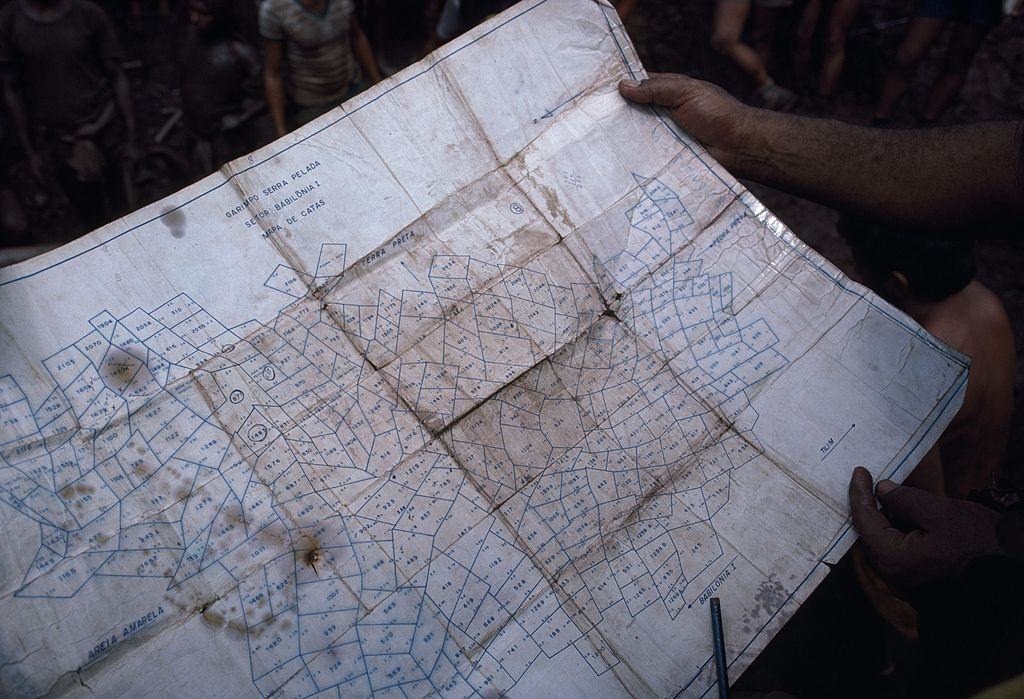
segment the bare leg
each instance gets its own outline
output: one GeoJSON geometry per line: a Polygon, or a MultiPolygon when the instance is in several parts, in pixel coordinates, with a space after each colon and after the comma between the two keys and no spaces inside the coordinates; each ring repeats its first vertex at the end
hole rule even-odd
{"type": "Polygon", "coordinates": [[[974,57],[987,33],[987,28],[972,24],[960,24],[954,29],[947,52],[943,71],[933,87],[928,103],[923,116],[926,121],[933,122],[940,118],[954,98],[958,95],[966,80],[967,74],[974,57]]]}
{"type": "Polygon", "coordinates": [[[820,13],[822,0],[808,0],[798,23],[796,31],[797,44],[794,53],[794,70],[798,78],[802,78],[809,72],[812,55],[812,42],[820,13]]]}
{"type": "Polygon", "coordinates": [[[764,7],[755,3],[753,10],[751,33],[751,39],[754,50],[758,53],[765,68],[769,67],[776,26],[783,8],[771,7],[764,7]]]}
{"type": "Polygon", "coordinates": [[[916,17],[912,21],[905,37],[897,52],[895,64],[886,77],[878,104],[874,115],[876,119],[890,119],[896,104],[907,88],[909,81],[928,49],[942,31],[947,20],[927,17],[916,17]]]}
{"type": "Polygon", "coordinates": [[[823,97],[829,98],[833,96],[844,66],[847,33],[856,16],[860,0],[835,0],[828,22],[828,30],[825,54],[822,65],[819,87],[819,94],[823,97]]]}
{"type": "Polygon", "coordinates": [[[769,77],[761,57],[749,46],[742,42],[741,35],[751,7],[751,0],[717,0],[711,42],[713,49],[729,59],[758,87],[766,83],[769,77]]]}

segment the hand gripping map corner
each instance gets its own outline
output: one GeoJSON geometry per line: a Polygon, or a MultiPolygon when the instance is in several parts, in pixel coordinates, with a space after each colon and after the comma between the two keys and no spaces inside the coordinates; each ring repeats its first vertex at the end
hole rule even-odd
{"type": "MultiPolygon", "coordinates": [[[[618,320],[603,319],[578,291],[549,284],[543,273],[505,266],[486,293],[469,292],[457,314],[445,316],[442,301],[480,259],[435,256],[427,289],[380,290],[376,306],[310,303],[334,278],[331,271],[344,269],[345,244],[323,244],[314,284],[298,284],[301,272],[278,266],[265,284],[294,298],[271,324],[249,323],[227,329],[186,294],[118,319],[103,311],[80,340],[43,361],[56,387],[43,404],[32,408],[11,376],[3,377],[2,421],[23,430],[4,439],[0,499],[40,525],[40,546],[16,597],[68,598],[111,577],[164,578],[170,591],[211,569],[233,581],[243,615],[255,686],[265,695],[309,696],[329,688],[377,692],[418,682],[438,693],[511,690],[537,657],[578,651],[599,675],[616,662],[598,640],[603,610],[622,604],[633,617],[654,604],[672,619],[693,599],[687,585],[724,554],[712,521],[729,497],[730,473],[761,451],[753,430],[757,417],[743,391],[785,364],[768,323],[732,315],[730,274],[701,275],[701,260],[678,261],[643,292],[661,300],[618,320]],[[511,366],[519,376],[466,418],[435,437],[407,427],[418,417],[452,422],[459,392],[510,368],[496,335],[515,342],[529,338],[519,326],[554,336],[566,318],[587,331],[552,355],[511,366]],[[637,341],[630,324],[666,311],[679,322],[658,332],[693,337],[687,358],[691,386],[668,389],[656,353],[637,341]],[[365,353],[373,343],[398,363],[388,373],[417,388],[407,405],[363,380],[374,369],[336,350],[342,332],[365,353]],[[416,332],[430,319],[446,350],[439,363],[403,362],[396,352],[404,327],[416,332]],[[617,406],[607,393],[629,396],[617,406]],[[267,540],[291,545],[284,554],[267,540]]],[[[676,193],[655,179],[637,178],[642,195],[623,220],[641,244],[604,263],[621,271],[643,265],[645,246],[661,244],[651,229],[681,237],[691,220],[676,193]]]]}

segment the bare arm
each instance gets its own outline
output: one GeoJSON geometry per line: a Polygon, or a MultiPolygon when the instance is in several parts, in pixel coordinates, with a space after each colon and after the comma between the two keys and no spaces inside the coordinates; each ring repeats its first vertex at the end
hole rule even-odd
{"type": "Polygon", "coordinates": [[[229,130],[236,128],[264,110],[267,102],[258,98],[261,69],[259,58],[255,50],[243,42],[239,41],[232,41],[231,46],[239,62],[244,95],[236,111],[224,115],[221,120],[222,129],[229,130]]]}
{"type": "Polygon", "coordinates": [[[352,14],[350,22],[350,35],[353,53],[365,73],[373,84],[381,81],[383,77],[368,38],[361,26],[355,14],[352,14]]]}
{"type": "Polygon", "coordinates": [[[122,117],[126,128],[128,142],[134,144],[137,136],[134,109],[131,97],[129,81],[123,69],[118,68],[115,74],[113,83],[116,101],[118,110],[122,117]]]}
{"type": "Polygon", "coordinates": [[[975,227],[974,236],[997,232],[977,228],[983,223],[989,226],[1018,222],[1024,211],[1024,189],[1020,180],[1019,161],[1021,124],[1010,122],[996,122],[939,129],[896,131],[856,127],[837,122],[767,112],[756,115],[761,125],[737,148],[735,166],[740,175],[849,211],[856,211],[880,219],[896,219],[913,226],[949,229],[975,227]]]}
{"type": "Polygon", "coordinates": [[[283,44],[279,41],[265,40],[264,85],[266,99],[275,127],[278,136],[284,136],[287,132],[285,116],[285,92],[282,73],[283,55],[283,44]]]}
{"type": "Polygon", "coordinates": [[[137,134],[134,107],[131,96],[130,84],[122,64],[123,56],[114,28],[105,12],[96,7],[86,17],[91,26],[94,49],[102,62],[113,89],[115,104],[125,126],[127,147],[122,152],[123,157],[130,159],[136,155],[137,134]]]}
{"type": "Polygon", "coordinates": [[[835,121],[788,115],[746,107],[715,86],[683,76],[659,75],[635,85],[620,82],[620,92],[631,101],[668,107],[673,118],[736,176],[767,184],[843,210],[914,226],[973,236],[1014,234],[1024,213],[1024,178],[1021,157],[1024,122],[997,122],[939,129],[897,131],[862,128],[835,121]]]}
{"type": "Polygon", "coordinates": [[[10,76],[4,76],[3,83],[4,100],[17,138],[27,158],[32,159],[36,153],[29,130],[25,107],[20,93],[15,84],[15,79],[10,76]]]}
{"type": "Polygon", "coordinates": [[[6,74],[3,78],[3,86],[4,100],[14,131],[28,163],[31,174],[37,181],[44,182],[43,162],[34,145],[32,135],[30,131],[24,103],[13,76],[6,74]]]}

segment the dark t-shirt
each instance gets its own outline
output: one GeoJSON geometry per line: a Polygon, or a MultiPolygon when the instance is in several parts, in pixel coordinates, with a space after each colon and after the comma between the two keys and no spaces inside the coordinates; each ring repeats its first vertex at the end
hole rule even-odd
{"type": "Polygon", "coordinates": [[[112,24],[101,9],[87,0],[72,0],[67,11],[57,19],[49,22],[42,22],[32,18],[23,9],[21,0],[14,0],[0,11],[0,68],[14,77],[24,98],[29,117],[40,125],[60,129],[72,129],[97,118],[112,97],[111,82],[122,56],[112,24]]]}
{"type": "Polygon", "coordinates": [[[259,95],[253,84],[259,73],[258,59],[253,51],[241,43],[228,38],[210,42],[202,41],[196,32],[190,32],[183,54],[182,87],[182,99],[185,116],[190,127],[201,136],[209,138],[220,131],[221,118],[231,112],[239,110],[245,97],[259,95]]]}

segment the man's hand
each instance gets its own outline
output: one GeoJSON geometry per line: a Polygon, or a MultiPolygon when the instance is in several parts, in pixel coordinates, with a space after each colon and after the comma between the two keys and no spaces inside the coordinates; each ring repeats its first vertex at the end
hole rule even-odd
{"type": "Polygon", "coordinates": [[[620,94],[629,101],[666,107],[674,120],[708,150],[714,158],[730,169],[735,165],[737,152],[741,148],[748,130],[753,123],[752,116],[758,111],[739,102],[722,89],[712,84],[682,75],[672,74],[653,74],[648,79],[641,81],[622,80],[618,86],[620,94]]]}
{"type": "Polygon", "coordinates": [[[869,557],[885,580],[900,588],[912,588],[959,573],[966,563],[979,556],[1003,553],[997,538],[997,524],[999,516],[996,512],[976,503],[937,496],[926,491],[896,484],[887,480],[879,481],[876,492],[872,492],[872,478],[866,469],[857,467],[852,474],[849,490],[849,500],[854,525],[860,536],[869,557]],[[879,510],[876,504],[876,495],[883,508],[879,510]],[[890,516],[901,526],[895,527],[890,516]]]}

